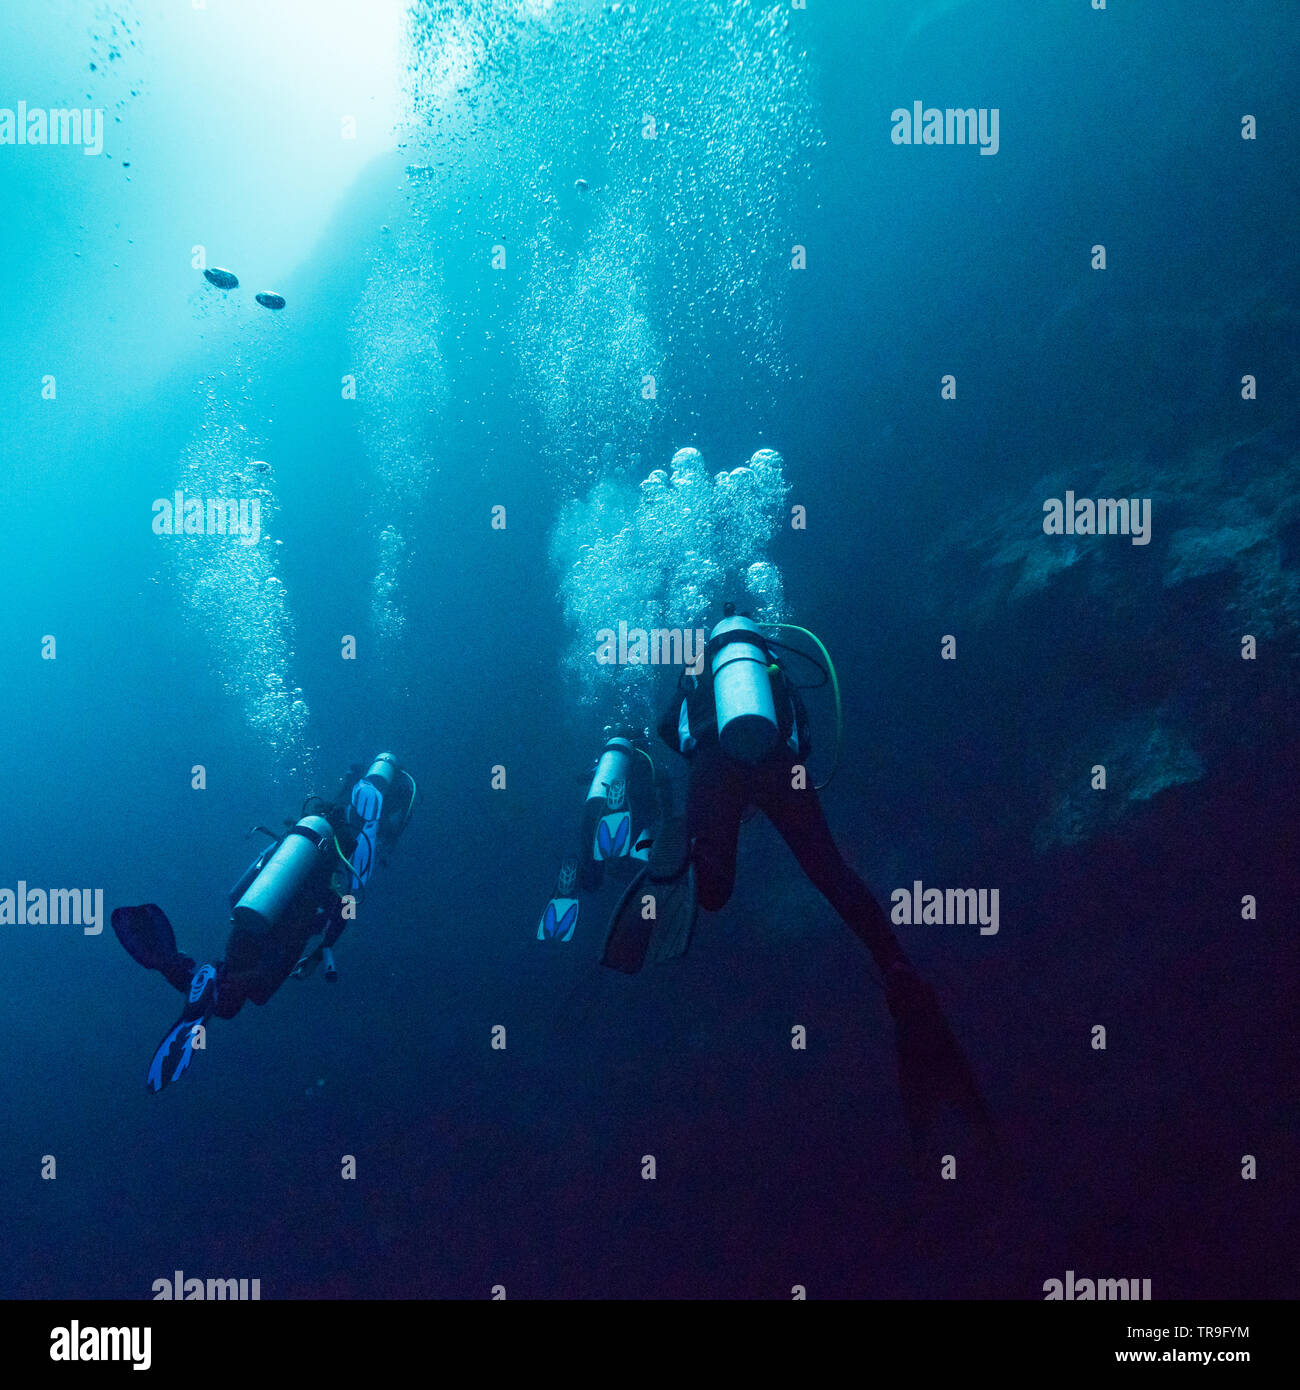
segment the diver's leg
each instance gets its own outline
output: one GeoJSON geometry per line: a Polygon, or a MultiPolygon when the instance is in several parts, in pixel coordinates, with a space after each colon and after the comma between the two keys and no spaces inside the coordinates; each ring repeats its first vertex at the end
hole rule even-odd
{"type": "Polygon", "coordinates": [[[807,874],[857,936],[864,942],[883,974],[887,1008],[895,1021],[898,1073],[904,1113],[912,1133],[914,1158],[918,1160],[942,1103],[952,1101],[972,1123],[989,1133],[989,1115],[971,1068],[943,1014],[935,990],[919,977],[892,933],[886,914],[865,884],[843,859],[830,833],[815,788],[793,789],[789,767],[763,768],[753,798],[782,835],[807,874]]]}
{"type": "MultiPolygon", "coordinates": [[[[324,909],[319,908],[295,924],[287,923],[270,934],[254,981],[250,982],[249,997],[258,1005],[265,1004],[290,976],[305,952],[309,941],[327,928],[329,920],[324,909]]],[[[333,898],[334,905],[339,905],[339,899],[333,898]]]]}
{"type": "Polygon", "coordinates": [[[249,998],[249,984],[256,979],[255,972],[244,971],[236,972],[230,970],[227,963],[219,963],[216,996],[216,1004],[212,1011],[216,1017],[226,1020],[235,1017],[249,998]]]}
{"type": "Polygon", "coordinates": [[[332,947],[342,935],[347,925],[347,921],[343,916],[341,900],[335,899],[326,912],[322,930],[322,946],[326,948],[332,947]]]}
{"type": "Polygon", "coordinates": [[[583,893],[597,892],[604,883],[605,861],[594,858],[593,849],[597,826],[604,812],[604,803],[600,801],[588,801],[584,806],[578,834],[578,844],[575,857],[579,866],[579,884],[583,893]]]}
{"type": "Polygon", "coordinates": [[[782,760],[777,764],[763,766],[755,780],[754,801],[773,823],[808,876],[854,933],[863,941],[882,973],[906,958],[879,903],[864,882],[845,861],[830,832],[816,791],[811,785],[797,791],[792,785],[791,769],[782,760]]]}
{"type": "Polygon", "coordinates": [[[271,937],[253,933],[240,926],[234,926],[228,938],[224,971],[218,985],[218,1017],[232,1017],[247,999],[258,1005],[265,1004],[287,976],[295,957],[285,964],[278,942],[271,937]]]}
{"type": "Polygon", "coordinates": [[[730,898],[734,885],[740,824],[746,802],[739,775],[725,760],[720,750],[700,749],[692,759],[687,800],[688,834],[693,844],[692,857],[695,868],[697,900],[708,911],[719,911],[730,898]]]}
{"type": "MultiPolygon", "coordinates": [[[[319,945],[311,954],[306,954],[306,943],[304,943],[304,951],[292,973],[299,976],[300,968],[310,961],[313,967],[317,960],[324,964],[324,977],[328,983],[337,982],[338,974],[331,949],[341,936],[347,925],[341,900],[335,898],[326,911],[319,945]]],[[[306,969],[302,969],[301,974],[309,973],[306,969]]]]}
{"type": "Polygon", "coordinates": [[[225,1019],[235,1016],[246,1002],[264,1006],[290,974],[290,968],[280,956],[254,969],[235,972],[224,970],[218,980],[216,1016],[225,1019]]]}
{"type": "Polygon", "coordinates": [[[178,990],[183,993],[187,993],[194,971],[199,967],[192,957],[178,953],[173,962],[166,967],[161,969],[164,978],[178,990]]]}
{"type": "Polygon", "coordinates": [[[272,996],[289,976],[293,963],[278,956],[257,971],[249,974],[243,982],[248,999],[260,1006],[266,1004],[272,996]]]}

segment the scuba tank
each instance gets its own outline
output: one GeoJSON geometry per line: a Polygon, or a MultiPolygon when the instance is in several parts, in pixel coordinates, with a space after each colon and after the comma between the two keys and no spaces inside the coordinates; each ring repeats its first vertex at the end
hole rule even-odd
{"type": "Polygon", "coordinates": [[[631,816],[627,806],[627,792],[634,749],[630,741],[622,737],[613,737],[608,740],[597,763],[584,810],[584,819],[590,825],[592,858],[596,861],[624,857],[629,853],[631,837],[631,816]]]}
{"type": "Polygon", "coordinates": [[[415,782],[393,754],[385,752],[374,759],[365,773],[353,784],[349,800],[349,820],[355,830],[371,826],[371,837],[390,849],[409,823],[418,792],[415,782]],[[402,798],[391,795],[400,777],[410,784],[410,791],[403,804],[402,798]]]}
{"type": "Polygon", "coordinates": [[[278,925],[288,913],[298,907],[300,894],[334,849],[334,832],[328,820],[318,815],[309,815],[302,818],[284,837],[234,907],[232,915],[234,923],[257,935],[263,935],[278,925]]]}
{"type": "Polygon", "coordinates": [[[367,883],[374,868],[381,826],[388,811],[387,794],[400,768],[394,756],[386,753],[375,758],[366,772],[353,783],[349,799],[348,822],[356,833],[356,841],[348,863],[347,891],[353,893],[361,891],[367,883]]]}
{"type": "Polygon", "coordinates": [[[386,796],[400,768],[398,761],[392,753],[383,753],[374,759],[363,779],[376,787],[382,795],[386,796]]]}
{"type": "Polygon", "coordinates": [[[594,801],[604,804],[610,786],[618,782],[628,784],[634,748],[628,739],[621,737],[613,737],[608,740],[597,763],[587,795],[588,806],[594,801]]]}
{"type": "Polygon", "coordinates": [[[368,770],[353,783],[349,798],[349,821],[356,829],[378,823],[382,817],[385,799],[399,769],[396,759],[390,754],[385,753],[374,759],[368,770]]]}
{"type": "Polygon", "coordinates": [[[603,880],[605,860],[627,858],[632,838],[631,816],[627,803],[629,781],[636,749],[628,738],[620,736],[607,737],[595,768],[584,805],[581,831],[583,847],[580,863],[580,882],[583,891],[591,892],[599,888],[603,880]]]}
{"type": "Polygon", "coordinates": [[[742,763],[755,764],[763,760],[777,744],[779,731],[769,670],[771,658],[759,628],[744,616],[730,614],[716,625],[711,635],[713,689],[719,742],[726,755],[742,763]]]}
{"type": "Polygon", "coordinates": [[[229,892],[228,897],[229,906],[233,908],[267,863],[282,837],[264,827],[257,826],[249,833],[261,833],[269,836],[272,842],[255,857],[243,874],[229,892]]]}

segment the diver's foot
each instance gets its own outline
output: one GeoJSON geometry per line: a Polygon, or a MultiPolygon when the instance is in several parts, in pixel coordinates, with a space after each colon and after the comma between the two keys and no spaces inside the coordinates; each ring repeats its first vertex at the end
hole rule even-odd
{"type": "Polygon", "coordinates": [[[191,979],[187,1004],[182,1016],[183,1021],[198,1019],[211,1013],[215,1007],[217,986],[217,971],[213,964],[205,963],[195,970],[191,979]]]}

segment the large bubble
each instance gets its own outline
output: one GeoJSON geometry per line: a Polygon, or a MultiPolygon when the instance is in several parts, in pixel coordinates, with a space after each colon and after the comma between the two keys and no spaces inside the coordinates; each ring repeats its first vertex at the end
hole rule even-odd
{"type": "Polygon", "coordinates": [[[776,621],[785,617],[782,575],[766,553],[778,527],[787,490],[781,457],[774,450],[756,453],[747,466],[711,478],[699,453],[694,449],[678,451],[670,473],[655,469],[638,488],[606,479],[596,482],[585,499],[574,499],[563,511],[552,534],[551,555],[561,573],[560,594],[571,639],[564,666],[579,698],[642,725],[653,712],[655,667],[597,663],[597,632],[627,623],[628,629],[706,628],[725,600],[750,597],[756,617],[776,621]]]}

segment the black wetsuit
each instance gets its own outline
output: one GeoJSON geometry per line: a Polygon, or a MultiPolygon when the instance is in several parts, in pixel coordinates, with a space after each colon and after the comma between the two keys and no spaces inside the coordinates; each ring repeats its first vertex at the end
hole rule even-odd
{"type": "Polygon", "coordinates": [[[922,1144],[943,1102],[951,1101],[986,1133],[992,1133],[987,1111],[972,1070],[945,1019],[933,988],[919,978],[894,937],[886,914],[861,878],[849,867],[833,841],[812,782],[796,790],[794,767],[805,766],[810,746],[802,701],[779,667],[771,676],[780,732],[777,748],[757,767],[728,759],[718,741],[710,662],[706,659],[701,677],[683,676],[676,696],[657,727],[664,742],[691,760],[687,815],[699,904],[712,911],[725,905],[734,887],[739,829],[747,804],[762,809],[792,850],[804,871],[871,953],[884,977],[886,1003],[896,1023],[900,1091],[918,1162],[922,1144]]]}
{"type": "Polygon", "coordinates": [[[290,975],[313,936],[325,931],[324,945],[331,945],[343,931],[342,902],[330,887],[328,872],[323,883],[307,896],[302,908],[265,935],[256,934],[237,924],[232,927],[227,943],[224,960],[218,963],[217,1000],[213,1013],[222,1020],[234,1017],[247,1000],[263,1006],[290,975]]]}
{"type": "Polygon", "coordinates": [[[710,661],[706,661],[701,676],[684,675],[673,700],[657,726],[663,741],[690,761],[687,819],[700,905],[713,912],[723,908],[734,888],[740,825],[747,806],[754,805],[766,815],[789,846],[808,877],[870,951],[881,971],[905,958],[881,906],[867,886],[844,859],[832,837],[810,776],[802,789],[795,789],[795,766],[806,767],[810,746],[806,713],[798,693],[779,669],[771,676],[780,737],[776,749],[759,765],[745,765],[726,756],[718,740],[710,661]]]}
{"type": "MultiPolygon", "coordinates": [[[[234,1017],[248,1000],[264,1005],[287,979],[312,937],[324,931],[324,945],[331,946],[345,928],[341,902],[323,875],[323,886],[313,885],[301,908],[263,936],[237,924],[231,927],[224,959],[216,962],[217,978],[216,1002],[207,1012],[224,1020],[234,1017]]],[[[198,962],[175,949],[172,927],[160,910],[152,905],[143,908],[115,910],[113,927],[136,959],[161,973],[181,994],[187,994],[198,962]]]]}

